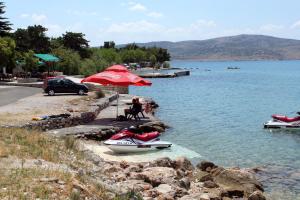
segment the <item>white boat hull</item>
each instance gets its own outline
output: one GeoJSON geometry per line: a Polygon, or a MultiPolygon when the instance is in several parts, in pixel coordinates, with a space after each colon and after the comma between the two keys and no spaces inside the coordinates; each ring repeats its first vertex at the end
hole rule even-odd
{"type": "Polygon", "coordinates": [[[134,139],[128,138],[127,139],[119,140],[108,140],[103,143],[111,150],[117,153],[129,153],[142,152],[155,150],[167,148],[171,147],[172,144],[168,142],[162,141],[161,142],[158,138],[146,142],[134,139]]]}
{"type": "Polygon", "coordinates": [[[300,121],[293,122],[289,123],[275,120],[271,120],[265,123],[264,124],[264,128],[271,129],[283,129],[296,130],[300,130],[300,121]]]}

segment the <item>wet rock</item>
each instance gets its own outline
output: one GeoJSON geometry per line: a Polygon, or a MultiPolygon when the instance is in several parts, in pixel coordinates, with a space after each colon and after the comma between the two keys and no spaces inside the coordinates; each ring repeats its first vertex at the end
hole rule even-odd
{"type": "Polygon", "coordinates": [[[153,131],[164,132],[166,127],[163,122],[159,121],[151,121],[153,122],[149,122],[139,126],[139,129],[143,132],[149,132],[153,131]]]}
{"type": "Polygon", "coordinates": [[[178,157],[175,161],[175,168],[178,169],[183,169],[185,171],[189,170],[193,170],[194,168],[194,167],[190,161],[185,157],[178,157]]]}
{"type": "Polygon", "coordinates": [[[254,192],[249,196],[248,200],[266,200],[266,199],[262,192],[260,191],[256,191],[254,192]]]}
{"type": "Polygon", "coordinates": [[[213,178],[211,174],[207,174],[203,176],[198,180],[201,182],[209,181],[213,181],[213,178]]]}
{"type": "Polygon", "coordinates": [[[179,182],[180,186],[188,190],[190,189],[190,185],[191,185],[189,178],[186,177],[179,180],[179,182]]]}
{"type": "Polygon", "coordinates": [[[217,168],[213,168],[209,173],[213,176],[216,176],[221,173],[221,172],[225,170],[223,167],[215,167],[217,168]]]}
{"type": "Polygon", "coordinates": [[[219,187],[216,183],[210,180],[208,180],[204,182],[203,186],[207,188],[215,188],[219,187]]]}
{"type": "Polygon", "coordinates": [[[197,170],[194,171],[194,177],[193,175],[194,179],[192,179],[196,182],[200,182],[198,181],[204,182],[205,180],[206,179],[202,180],[202,177],[209,175],[211,175],[207,172],[203,171],[197,169],[197,170]]]}
{"type": "Polygon", "coordinates": [[[255,191],[258,190],[264,191],[263,190],[261,183],[257,181],[254,175],[248,171],[244,170],[234,169],[224,169],[224,170],[215,176],[214,175],[214,180],[218,185],[222,187],[228,192],[229,196],[247,197],[255,191]]]}
{"type": "Polygon", "coordinates": [[[200,161],[202,162],[198,163],[196,167],[199,169],[203,170],[201,171],[206,171],[208,167],[209,169],[210,167],[210,170],[217,167],[213,162],[207,161],[200,161]]]}

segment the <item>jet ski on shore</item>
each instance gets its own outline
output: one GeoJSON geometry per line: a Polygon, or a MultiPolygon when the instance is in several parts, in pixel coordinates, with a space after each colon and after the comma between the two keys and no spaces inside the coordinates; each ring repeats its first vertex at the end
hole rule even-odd
{"type": "Polygon", "coordinates": [[[300,131],[300,112],[297,112],[298,115],[294,117],[289,117],[282,115],[278,115],[276,114],[272,115],[272,119],[265,123],[264,124],[264,128],[273,129],[293,129],[297,130],[298,128],[300,131]]]}
{"type": "Polygon", "coordinates": [[[159,137],[160,133],[156,131],[147,133],[139,134],[137,134],[127,129],[124,129],[107,140],[104,143],[108,148],[117,153],[126,153],[141,152],[153,150],[162,149],[171,147],[172,143],[164,141],[161,141],[159,137]]]}

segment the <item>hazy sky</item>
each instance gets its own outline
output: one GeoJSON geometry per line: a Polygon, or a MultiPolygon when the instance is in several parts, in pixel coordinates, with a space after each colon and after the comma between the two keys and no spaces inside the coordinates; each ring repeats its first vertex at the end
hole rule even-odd
{"type": "Polygon", "coordinates": [[[117,0],[16,0],[4,0],[6,7],[6,15],[13,24],[13,28],[23,28],[29,25],[40,24],[48,28],[48,36],[58,36],[67,31],[80,32],[85,33],[87,38],[92,46],[97,46],[102,45],[103,41],[112,40],[118,43],[158,41],[166,40],[170,41],[193,40],[207,39],[215,37],[242,34],[263,34],[289,38],[300,39],[300,0],[139,0],[135,1],[117,0]]]}

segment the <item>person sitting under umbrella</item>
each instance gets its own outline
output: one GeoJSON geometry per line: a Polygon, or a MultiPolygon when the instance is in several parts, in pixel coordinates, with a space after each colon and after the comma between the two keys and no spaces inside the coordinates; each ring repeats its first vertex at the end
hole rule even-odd
{"type": "Polygon", "coordinates": [[[142,107],[142,105],[137,98],[133,98],[132,101],[132,107],[128,108],[130,109],[125,109],[124,111],[126,119],[127,118],[128,118],[129,115],[133,115],[134,116],[138,114],[140,111],[141,113],[142,107]]]}

